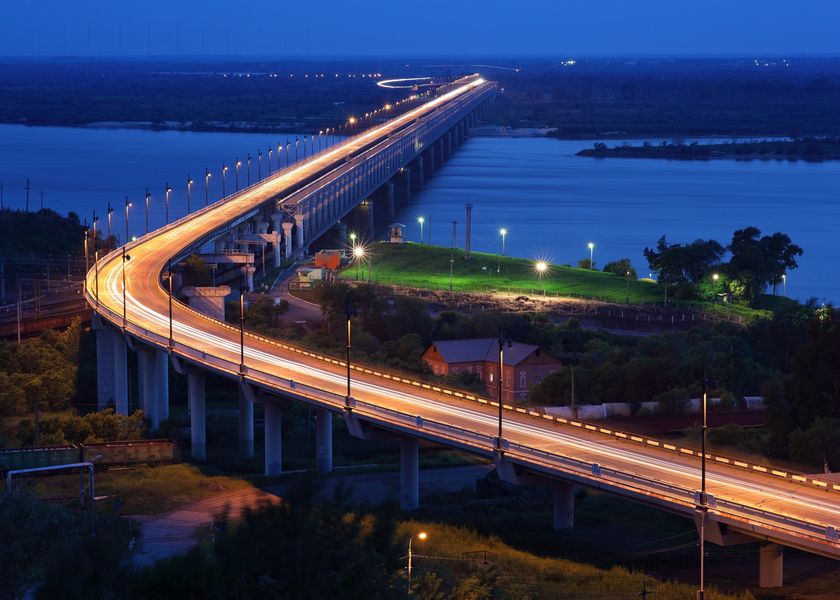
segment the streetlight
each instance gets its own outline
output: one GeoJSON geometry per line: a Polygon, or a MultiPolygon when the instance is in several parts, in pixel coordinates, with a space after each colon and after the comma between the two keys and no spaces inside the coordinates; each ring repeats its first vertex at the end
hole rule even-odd
{"type": "Polygon", "coordinates": [[[295,140],[295,161],[293,162],[297,163],[298,159],[298,151],[299,141],[300,141],[298,137],[296,137],[295,140]]]}
{"type": "Polygon", "coordinates": [[[538,275],[541,291],[542,289],[544,293],[543,284],[543,277],[548,268],[548,264],[542,260],[540,260],[535,263],[534,268],[538,275]]]}
{"type": "Polygon", "coordinates": [[[125,239],[124,244],[127,244],[129,240],[129,208],[133,206],[126,195],[125,200],[125,239]]]}
{"type": "Polygon", "coordinates": [[[506,228],[500,228],[500,234],[502,242],[501,249],[501,254],[498,261],[497,269],[497,273],[501,272],[500,271],[501,261],[501,256],[505,256],[505,243],[507,232],[506,228]]]}
{"type": "Polygon", "coordinates": [[[169,225],[169,196],[172,189],[167,182],[165,185],[165,208],[166,224],[169,225]]]}
{"type": "Polygon", "coordinates": [[[123,333],[125,333],[127,325],[127,304],[126,281],[126,263],[132,258],[126,254],[126,246],[122,245],[122,275],[123,309],[123,333]]]}
{"type": "Polygon", "coordinates": [[[626,304],[629,304],[629,286],[630,276],[630,272],[629,269],[626,273],[625,277],[626,281],[626,304]]]}
{"type": "Polygon", "coordinates": [[[713,282],[713,303],[716,303],[717,295],[717,283],[719,279],[719,274],[715,272],[712,276],[713,282]]]}
{"type": "Polygon", "coordinates": [[[707,386],[708,382],[705,365],[703,366],[702,396],[702,405],[703,419],[701,445],[701,489],[698,508],[701,512],[700,527],[700,585],[696,596],[698,600],[703,600],[704,596],[705,560],[705,524],[708,508],[706,493],[706,447],[707,425],[707,386]]]}
{"type": "Polygon", "coordinates": [[[256,180],[260,181],[262,179],[261,175],[261,171],[262,155],[261,149],[258,149],[258,179],[256,180]]]}
{"type": "Polygon", "coordinates": [[[210,171],[206,167],[205,172],[205,206],[208,206],[209,202],[209,179],[212,175],[210,171]]]}
{"type": "Polygon", "coordinates": [[[288,138],[286,141],[285,149],[286,153],[286,166],[288,167],[290,163],[291,144],[288,138]]]}
{"type": "Polygon", "coordinates": [[[240,376],[244,378],[245,370],[244,334],[245,310],[244,306],[245,284],[245,278],[244,267],[240,275],[240,376]]]}
{"type": "Polygon", "coordinates": [[[145,228],[147,235],[149,232],[149,211],[150,199],[151,195],[147,187],[146,189],[145,196],[145,228]]]}
{"type": "Polygon", "coordinates": [[[349,235],[350,241],[351,239],[351,245],[355,246],[355,241],[357,236],[355,232],[351,232],[349,235]]]}
{"type": "Polygon", "coordinates": [[[423,227],[425,220],[423,216],[419,216],[421,217],[418,217],[418,222],[420,226],[420,244],[423,244],[423,227]]]}
{"type": "Polygon", "coordinates": [[[268,172],[268,176],[272,175],[271,174],[271,169],[272,153],[273,151],[271,146],[268,146],[267,153],[268,151],[267,157],[268,155],[267,162],[268,172]]]}
{"type": "MultiPolygon", "coordinates": [[[[408,544],[407,567],[408,588],[407,589],[409,598],[411,597],[412,589],[411,590],[412,580],[412,542],[415,536],[411,536],[408,544]]],[[[419,532],[416,537],[421,541],[426,540],[428,536],[426,532],[419,532]]]]}
{"type": "Polygon", "coordinates": [[[356,260],[356,267],[357,265],[356,274],[356,280],[359,281],[359,268],[361,260],[364,258],[365,252],[363,246],[354,246],[353,250],[353,254],[356,260]]]}
{"type": "Polygon", "coordinates": [[[321,150],[321,146],[323,133],[323,130],[319,130],[318,137],[318,152],[322,151],[321,150]]]}
{"type": "Polygon", "coordinates": [[[593,256],[594,258],[594,250],[595,244],[589,241],[588,246],[588,247],[590,251],[590,269],[591,271],[594,267],[593,256]]]}
{"type": "Polygon", "coordinates": [[[223,161],[222,170],[221,169],[222,174],[223,197],[223,198],[226,197],[226,174],[228,170],[228,168],[223,161]]]}
{"type": "Polygon", "coordinates": [[[191,200],[191,186],[194,182],[189,174],[187,177],[187,214],[190,214],[191,210],[190,208],[191,200]]]}
{"type": "Polygon", "coordinates": [[[170,353],[174,346],[173,325],[173,275],[171,257],[168,261],[168,287],[169,295],[168,293],[169,322],[169,345],[168,343],[170,353]]]}
{"type": "Polygon", "coordinates": [[[111,250],[111,216],[114,211],[113,207],[111,205],[108,201],[107,214],[107,233],[108,241],[107,239],[108,247],[109,254],[111,250]]]}
{"type": "Polygon", "coordinates": [[[348,411],[352,410],[351,393],[351,319],[355,312],[351,306],[350,295],[346,296],[346,386],[345,407],[348,411]]]}
{"type": "Polygon", "coordinates": [[[238,177],[239,169],[241,165],[241,161],[237,158],[235,162],[235,189],[237,193],[239,190],[238,177]]]}
{"type": "Polygon", "coordinates": [[[251,156],[249,152],[247,155],[247,186],[250,186],[250,173],[252,157],[251,156]]]}
{"type": "Polygon", "coordinates": [[[94,209],[92,218],[93,236],[94,252],[95,284],[95,294],[96,308],[98,309],[99,304],[98,295],[98,245],[96,225],[99,219],[98,218],[94,209]]]}
{"type": "Polygon", "coordinates": [[[781,279],[782,277],[783,287],[783,295],[786,296],[786,274],[782,274],[781,279]]]}
{"type": "Polygon", "coordinates": [[[504,361],[503,358],[505,343],[509,349],[512,345],[512,341],[504,339],[502,335],[502,330],[500,325],[498,338],[499,356],[499,369],[497,383],[498,419],[498,426],[497,449],[501,455],[503,451],[503,409],[502,386],[503,376],[502,377],[504,361]]]}

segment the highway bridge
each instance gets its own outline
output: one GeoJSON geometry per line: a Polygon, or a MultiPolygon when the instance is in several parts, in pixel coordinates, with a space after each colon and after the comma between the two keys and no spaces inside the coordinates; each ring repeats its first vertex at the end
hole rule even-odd
{"type": "Polygon", "coordinates": [[[187,376],[193,456],[200,461],[205,457],[205,374],[210,372],[241,382],[240,432],[245,451],[253,452],[253,402],[265,403],[265,469],[268,476],[281,473],[280,427],[284,405],[291,401],[305,402],[316,409],[316,452],[319,471],[332,470],[332,416],[341,414],[353,434],[362,438],[393,436],[399,440],[401,451],[401,504],[407,510],[418,506],[418,442],[422,439],[493,459],[502,478],[513,483],[549,481],[554,488],[554,527],[572,527],[574,489],[577,484],[594,487],[703,522],[706,539],[721,545],[761,542],[760,584],[767,587],[781,586],[783,545],[834,558],[840,557],[840,484],[708,454],[707,499],[700,498],[699,452],[589,424],[550,417],[513,406],[505,406],[503,439],[498,438],[498,405],[493,401],[359,365],[351,365],[351,389],[347,391],[347,363],[245,331],[199,311],[171,297],[171,265],[223,238],[254,227],[267,232],[271,220],[275,259],[305,252],[308,245],[377,189],[400,183],[406,172],[427,170],[428,164],[449,155],[467,133],[467,127],[487,105],[496,90],[494,84],[474,76],[451,86],[420,106],[369,129],[218,202],[144,236],[99,259],[86,277],[85,296],[95,310],[100,402],[114,401],[119,412],[127,411],[127,351],[139,352],[141,404],[154,425],[168,416],[168,363],[187,376]]]}

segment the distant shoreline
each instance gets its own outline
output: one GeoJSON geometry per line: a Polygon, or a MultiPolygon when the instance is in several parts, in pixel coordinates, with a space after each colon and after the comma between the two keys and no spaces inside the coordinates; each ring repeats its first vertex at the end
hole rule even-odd
{"type": "Polygon", "coordinates": [[[723,143],[719,144],[683,143],[662,143],[658,145],[653,145],[646,142],[642,145],[622,145],[610,147],[603,143],[596,143],[594,148],[580,150],[576,155],[595,158],[637,158],[679,160],[775,160],[819,162],[840,160],[840,138],[819,137],[788,140],[770,140],[723,143]]]}

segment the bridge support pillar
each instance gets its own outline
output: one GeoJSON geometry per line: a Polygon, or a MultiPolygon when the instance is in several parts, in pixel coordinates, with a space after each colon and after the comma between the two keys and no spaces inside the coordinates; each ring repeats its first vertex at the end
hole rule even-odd
{"type": "Polygon", "coordinates": [[[773,588],[782,587],[783,583],[783,546],[773,543],[760,543],[759,588],[773,588]]]}
{"type": "Polygon", "coordinates": [[[281,450],[281,442],[282,410],[279,404],[271,402],[265,402],[264,406],[265,448],[265,470],[264,472],[266,476],[276,476],[281,474],[281,459],[282,455],[281,450]]]}
{"type": "Polygon", "coordinates": [[[401,509],[406,511],[415,509],[419,507],[419,444],[416,438],[400,438],[400,503],[401,509]]]}
{"type": "Polygon", "coordinates": [[[97,372],[97,406],[100,411],[115,399],[114,342],[115,332],[103,324],[98,316],[94,316],[94,325],[96,340],[97,372]]]}
{"type": "Polygon", "coordinates": [[[273,213],[271,216],[273,232],[275,233],[276,239],[273,245],[273,251],[274,267],[278,266],[282,261],[281,238],[281,230],[283,219],[283,215],[279,213],[273,213]]]}
{"type": "Polygon", "coordinates": [[[291,258],[293,253],[292,242],[292,231],[294,224],[290,222],[283,222],[282,225],[283,232],[283,236],[285,243],[285,256],[287,260],[291,258]]]}
{"type": "Polygon", "coordinates": [[[230,294],[231,290],[230,286],[184,286],[182,292],[188,299],[189,306],[202,313],[221,321],[225,321],[225,297],[230,294]]]}
{"type": "Polygon", "coordinates": [[[386,197],[388,208],[389,221],[393,223],[396,217],[395,216],[396,209],[395,208],[395,194],[394,183],[391,181],[386,181],[385,186],[386,197]]]}
{"type": "Polygon", "coordinates": [[[557,481],[553,483],[553,529],[557,531],[561,530],[572,529],[574,525],[574,503],[575,485],[567,482],[561,482],[557,481]]]}
{"type": "Polygon", "coordinates": [[[304,247],[304,225],[305,215],[301,214],[295,214],[294,216],[296,228],[296,242],[297,250],[303,251],[304,247]]]}
{"type": "Polygon", "coordinates": [[[156,358],[157,351],[150,349],[141,349],[138,353],[138,360],[139,380],[142,385],[141,390],[141,396],[142,408],[146,417],[149,419],[151,431],[156,431],[159,427],[158,408],[157,391],[158,393],[157,378],[157,371],[158,364],[156,358]]]}
{"type": "Polygon", "coordinates": [[[112,337],[113,342],[114,376],[114,391],[115,413],[124,415],[128,415],[128,376],[127,353],[127,344],[123,335],[115,333],[112,337]]]}
{"type": "Polygon", "coordinates": [[[239,417],[238,421],[239,433],[239,441],[240,457],[243,459],[249,459],[254,457],[254,413],[253,402],[245,397],[245,396],[240,386],[239,397],[239,417]]]}
{"type": "Polygon", "coordinates": [[[244,267],[246,279],[246,285],[249,292],[254,292],[254,275],[256,268],[252,265],[248,265],[244,267]]]}
{"type": "Polygon", "coordinates": [[[156,393],[158,425],[160,421],[168,420],[169,416],[169,359],[168,352],[160,350],[156,352],[155,360],[157,365],[156,370],[155,384],[157,389],[156,393]]]}
{"type": "Polygon", "coordinates": [[[188,393],[190,416],[191,442],[191,454],[194,460],[203,462],[206,458],[206,425],[205,402],[205,375],[200,371],[193,369],[188,372],[188,393]]]}
{"type": "Polygon", "coordinates": [[[332,443],[332,413],[327,410],[319,409],[316,413],[316,459],[317,469],[319,473],[331,473],[333,468],[332,443]]]}

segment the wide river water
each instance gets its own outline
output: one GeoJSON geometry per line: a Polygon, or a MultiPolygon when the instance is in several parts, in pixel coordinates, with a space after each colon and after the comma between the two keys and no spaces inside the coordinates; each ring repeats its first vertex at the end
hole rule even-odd
{"type": "MultiPolygon", "coordinates": [[[[432,243],[450,245],[453,221],[457,221],[457,245],[464,245],[465,202],[472,203],[472,249],[497,253],[501,247],[500,227],[507,228],[506,254],[530,258],[546,258],[555,263],[573,264],[589,255],[587,244],[593,241],[595,265],[628,256],[642,276],[649,272],[641,251],[665,234],[670,242],[687,242],[699,238],[714,238],[726,245],[735,229],[753,225],[767,233],[783,231],[805,250],[798,269],[787,275],[788,296],[840,301],[840,278],[834,271],[837,265],[837,236],[840,229],[840,164],[775,161],[673,161],[638,159],[592,159],[573,155],[593,142],[530,138],[472,137],[426,184],[397,218],[408,226],[408,239],[419,239],[418,215],[432,220],[432,243]]],[[[144,193],[147,186],[153,194],[150,211],[151,228],[164,222],[163,190],[167,182],[173,187],[169,207],[174,219],[186,211],[186,176],[193,178],[192,206],[204,204],[204,169],[211,168],[210,201],[221,196],[220,168],[223,161],[230,167],[226,180],[228,193],[235,189],[233,162],[262,149],[264,175],[267,149],[291,136],[242,133],[203,133],[114,129],[53,128],[0,125],[0,173],[6,207],[24,208],[24,179],[31,178],[30,208],[38,209],[42,187],[45,206],[65,214],[72,209],[89,220],[93,210],[103,216],[109,200],[115,208],[114,231],[124,233],[123,207],[126,194],[134,201],[130,219],[132,236],[145,231],[144,193]]],[[[243,164],[239,177],[241,187],[247,182],[243,164]]],[[[254,157],[252,180],[258,169],[254,157]]]]}

